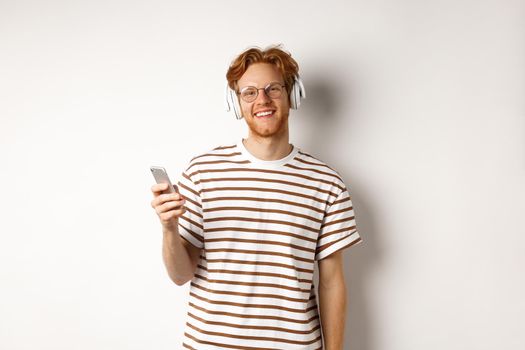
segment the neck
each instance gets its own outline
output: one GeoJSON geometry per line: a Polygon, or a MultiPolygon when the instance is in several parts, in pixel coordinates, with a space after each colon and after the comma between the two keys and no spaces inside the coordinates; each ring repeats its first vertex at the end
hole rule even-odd
{"type": "Polygon", "coordinates": [[[277,160],[285,157],[292,152],[293,146],[289,142],[288,132],[282,135],[269,137],[263,137],[250,133],[248,138],[243,138],[243,143],[247,150],[254,156],[262,160],[277,160]]]}

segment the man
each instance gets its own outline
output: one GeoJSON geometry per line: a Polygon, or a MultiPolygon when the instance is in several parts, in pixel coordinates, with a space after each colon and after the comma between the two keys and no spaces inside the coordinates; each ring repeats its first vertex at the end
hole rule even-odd
{"type": "Polygon", "coordinates": [[[342,350],[346,303],[346,292],[342,260],[342,250],[362,241],[357,231],[352,204],[348,190],[338,173],[318,159],[289,143],[288,117],[291,104],[297,109],[297,89],[302,89],[298,74],[298,65],[291,55],[278,47],[264,49],[252,48],[240,54],[232,63],[227,73],[228,85],[238,109],[248,126],[248,137],[215,148],[192,159],[178,182],[180,194],[161,194],[168,187],[164,184],[152,186],[154,198],[151,204],[155,208],[163,227],[163,257],[170,278],[179,286],[191,280],[188,313],[183,345],[187,349],[267,349],[342,350]],[[319,314],[313,281],[314,265],[317,260],[319,273],[319,314]]]}

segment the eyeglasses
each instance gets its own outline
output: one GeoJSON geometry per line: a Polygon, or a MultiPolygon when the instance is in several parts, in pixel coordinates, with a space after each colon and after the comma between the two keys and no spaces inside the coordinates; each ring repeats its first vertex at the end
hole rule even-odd
{"type": "Polygon", "coordinates": [[[276,82],[268,84],[265,88],[257,88],[252,86],[248,86],[243,88],[237,93],[245,102],[249,103],[255,101],[258,96],[260,90],[264,90],[267,96],[273,99],[276,99],[280,97],[285,86],[286,85],[276,82]]]}

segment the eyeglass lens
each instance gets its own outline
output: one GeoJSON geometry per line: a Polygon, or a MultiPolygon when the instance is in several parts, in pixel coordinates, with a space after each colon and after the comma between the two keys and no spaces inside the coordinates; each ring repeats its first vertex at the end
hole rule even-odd
{"type": "Polygon", "coordinates": [[[259,90],[265,90],[266,95],[272,99],[279,98],[282,92],[282,85],[279,83],[271,83],[264,88],[258,89],[251,86],[243,88],[240,93],[242,99],[247,102],[252,102],[258,97],[259,90]]]}

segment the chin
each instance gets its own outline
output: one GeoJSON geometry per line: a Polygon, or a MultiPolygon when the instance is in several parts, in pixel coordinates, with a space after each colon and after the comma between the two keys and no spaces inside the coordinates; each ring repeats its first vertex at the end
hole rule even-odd
{"type": "Polygon", "coordinates": [[[267,128],[269,127],[263,128],[262,128],[258,126],[257,125],[253,127],[249,125],[250,132],[254,135],[261,137],[270,137],[277,136],[283,134],[286,130],[286,126],[284,125],[280,125],[277,127],[267,128]]]}
{"type": "Polygon", "coordinates": [[[251,115],[250,118],[244,118],[249,128],[251,133],[259,137],[271,137],[279,135],[285,132],[287,128],[287,116],[283,116],[278,114],[271,118],[276,118],[278,119],[269,125],[262,125],[263,121],[257,120],[257,117],[251,115]]]}

